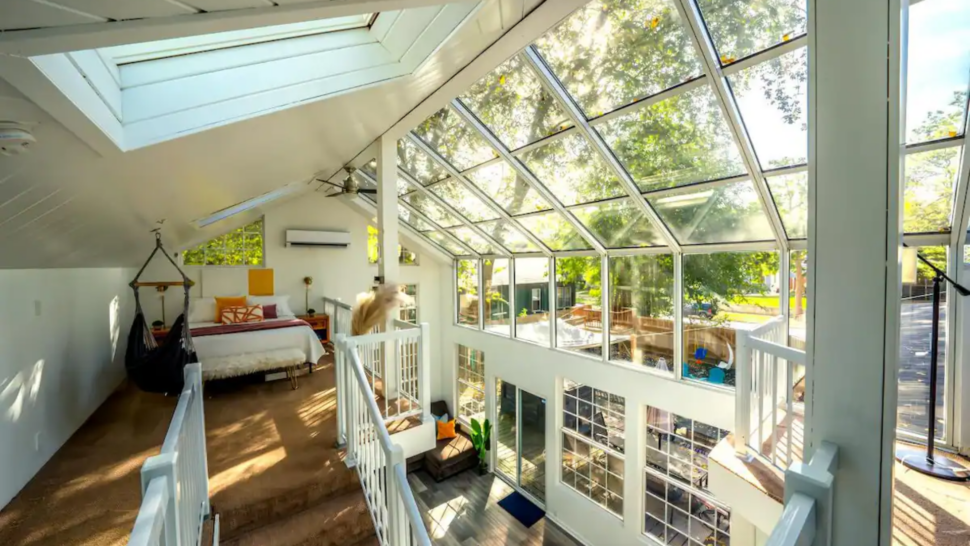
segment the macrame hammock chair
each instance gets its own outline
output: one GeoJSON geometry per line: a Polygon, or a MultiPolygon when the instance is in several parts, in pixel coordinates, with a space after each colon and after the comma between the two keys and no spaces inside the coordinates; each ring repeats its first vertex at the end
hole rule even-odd
{"type": "Polygon", "coordinates": [[[183,387],[183,369],[185,365],[197,361],[195,350],[190,331],[185,321],[188,313],[190,289],[193,283],[164,249],[159,231],[155,230],[155,248],[130,284],[134,294],[136,309],[135,317],[128,336],[125,364],[128,376],[139,389],[148,392],[172,394],[179,393],[183,387]],[[183,312],[178,317],[166,336],[163,344],[158,346],[146,320],[139,300],[139,287],[182,286],[184,290],[184,299],[183,312]],[[137,281],[159,250],[181,274],[182,282],[141,282],[137,281]]]}

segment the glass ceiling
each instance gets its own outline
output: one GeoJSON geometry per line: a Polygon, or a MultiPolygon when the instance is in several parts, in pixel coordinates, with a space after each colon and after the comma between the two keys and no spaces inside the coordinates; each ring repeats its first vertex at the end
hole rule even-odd
{"type": "MultiPolygon", "coordinates": [[[[639,248],[774,242],[780,249],[799,244],[808,236],[807,147],[808,143],[806,0],[696,0],[700,10],[679,10],[675,0],[594,0],[570,16],[522,52],[508,60],[418,126],[398,146],[398,167],[424,189],[401,183],[402,219],[454,256],[599,252],[639,248]],[[710,34],[710,43],[691,41],[691,27],[710,34]],[[724,75],[706,76],[703,66],[719,62],[724,75]]],[[[963,0],[924,0],[911,6],[904,228],[907,233],[949,233],[954,216],[954,194],[961,160],[970,76],[970,49],[952,45],[970,43],[970,3],[963,0]]]]}

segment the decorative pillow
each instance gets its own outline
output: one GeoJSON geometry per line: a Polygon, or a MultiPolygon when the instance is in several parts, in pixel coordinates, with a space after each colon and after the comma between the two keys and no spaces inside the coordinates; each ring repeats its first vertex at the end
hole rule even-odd
{"type": "Polygon", "coordinates": [[[215,300],[216,305],[215,322],[222,323],[223,309],[230,307],[245,307],[247,304],[246,297],[242,296],[243,297],[216,297],[215,300]]]}
{"type": "Polygon", "coordinates": [[[277,308],[277,304],[268,304],[262,305],[263,313],[263,319],[274,319],[278,318],[277,308]]]}
{"type": "Polygon", "coordinates": [[[454,419],[447,422],[436,421],[437,433],[437,440],[450,439],[456,438],[457,436],[455,428],[456,423],[454,419]]]}
{"type": "Polygon", "coordinates": [[[262,306],[257,305],[255,306],[233,306],[224,308],[220,317],[223,324],[234,324],[256,322],[261,322],[264,318],[262,306]]]}
{"type": "Polygon", "coordinates": [[[448,413],[446,413],[442,415],[436,415],[432,414],[432,415],[435,420],[443,423],[447,423],[449,421],[449,417],[448,413]]]}
{"type": "Polygon", "coordinates": [[[294,316],[294,314],[290,308],[289,303],[290,296],[286,295],[287,296],[248,296],[248,305],[262,305],[275,304],[277,307],[277,317],[294,316]]]}
{"type": "Polygon", "coordinates": [[[209,297],[207,298],[193,298],[190,302],[190,308],[188,320],[189,324],[202,323],[207,323],[216,322],[216,302],[214,298],[209,297]]]}

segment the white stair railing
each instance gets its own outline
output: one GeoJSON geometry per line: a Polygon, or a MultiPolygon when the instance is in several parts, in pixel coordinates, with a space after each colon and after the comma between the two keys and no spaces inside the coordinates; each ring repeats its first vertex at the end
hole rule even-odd
{"type": "MultiPolygon", "coordinates": [[[[201,369],[200,364],[196,363],[184,367],[184,385],[159,455],[148,458],[141,469],[142,503],[128,542],[128,546],[196,546],[200,544],[203,522],[210,514],[208,477],[201,369]]],[[[218,522],[216,522],[214,539],[218,540],[218,522]]]]}
{"type": "Polygon", "coordinates": [[[740,454],[745,455],[749,448],[783,470],[800,458],[801,454],[793,452],[796,441],[794,427],[796,416],[794,389],[796,381],[796,366],[806,366],[806,352],[787,346],[787,320],[783,317],[777,317],[755,329],[747,331],[737,330],[736,405],[735,449],[740,454]],[[781,428],[785,445],[784,451],[778,449],[779,435],[777,431],[781,428]]]}
{"type": "Polygon", "coordinates": [[[834,474],[838,465],[838,448],[833,444],[823,442],[808,464],[794,462],[785,473],[785,508],[778,523],[767,541],[766,546],[832,546],[831,532],[834,494],[834,474]]]}
{"type": "MultiPolygon", "coordinates": [[[[392,443],[384,418],[375,400],[375,395],[360,355],[371,352],[375,343],[393,342],[397,347],[401,342],[414,340],[417,346],[418,376],[424,380],[419,389],[421,393],[429,393],[430,379],[427,359],[428,325],[422,324],[420,328],[350,337],[339,333],[336,342],[336,354],[338,413],[342,418],[338,423],[338,441],[346,445],[348,466],[356,469],[375,528],[376,534],[382,546],[430,546],[431,542],[422,520],[406,477],[406,464],[402,448],[392,443]]],[[[424,402],[421,408],[429,408],[424,402]]]]}
{"type": "Polygon", "coordinates": [[[330,339],[335,341],[337,334],[351,334],[351,330],[352,310],[351,306],[333,298],[323,297],[323,311],[330,319],[330,339]]]}

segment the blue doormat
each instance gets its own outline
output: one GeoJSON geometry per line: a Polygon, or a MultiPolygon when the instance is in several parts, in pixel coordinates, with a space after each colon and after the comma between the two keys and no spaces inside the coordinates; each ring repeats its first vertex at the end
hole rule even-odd
{"type": "Polygon", "coordinates": [[[518,492],[514,492],[497,503],[526,527],[529,528],[545,516],[545,512],[518,492]]]}

